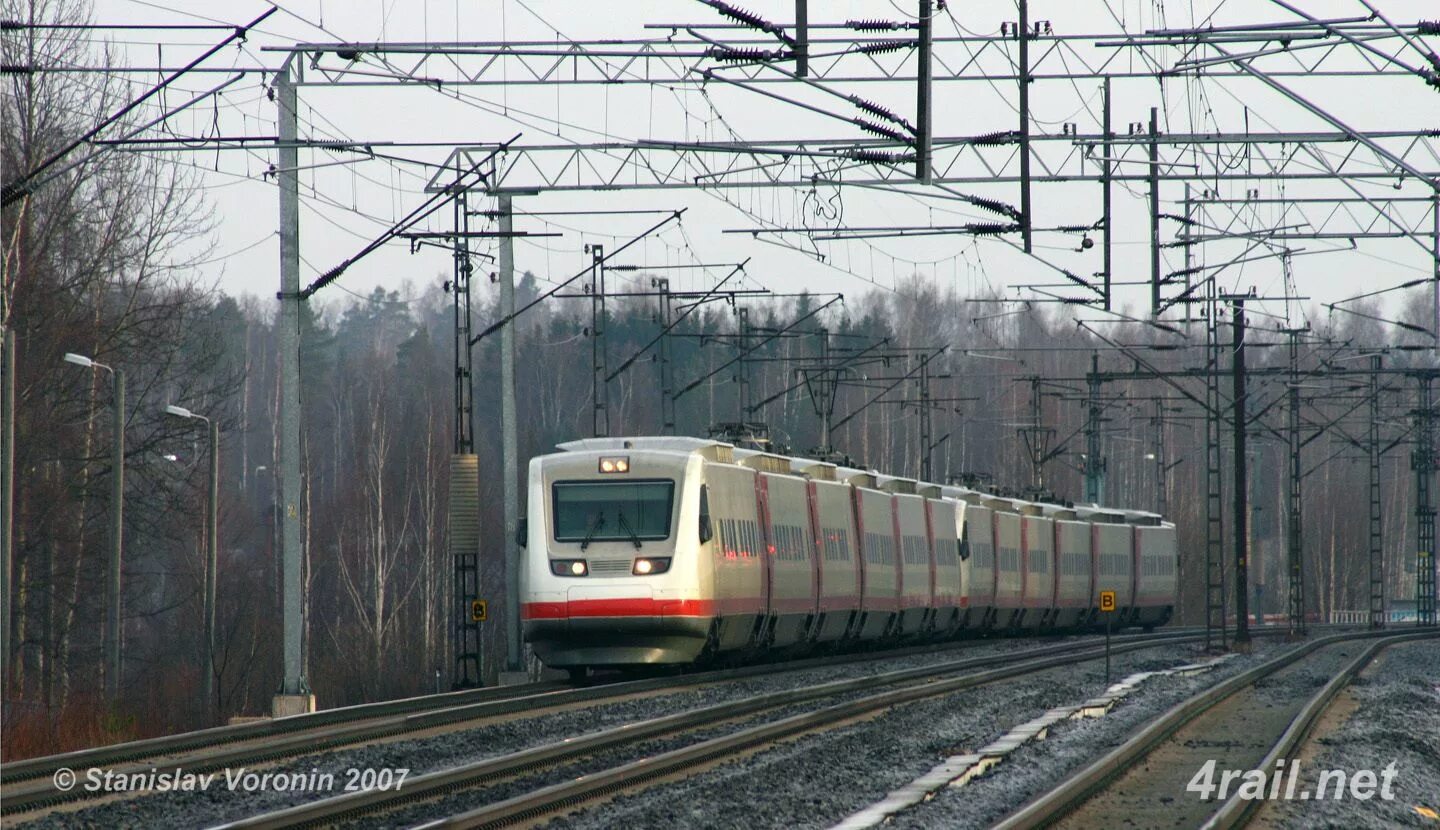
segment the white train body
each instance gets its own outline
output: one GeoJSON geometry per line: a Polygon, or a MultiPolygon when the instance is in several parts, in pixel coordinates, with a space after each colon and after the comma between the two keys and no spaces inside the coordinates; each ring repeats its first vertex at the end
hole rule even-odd
{"type": "Polygon", "coordinates": [[[763,454],[691,437],[582,439],[531,461],[521,589],[524,635],[543,662],[558,667],[688,664],[726,654],[951,637],[965,632],[1077,630],[1105,624],[1098,608],[1100,590],[1116,590],[1119,608],[1111,621],[1114,627],[1163,625],[1174,611],[1177,569],[1174,527],[1155,514],[1035,504],[806,460],[763,454]]]}

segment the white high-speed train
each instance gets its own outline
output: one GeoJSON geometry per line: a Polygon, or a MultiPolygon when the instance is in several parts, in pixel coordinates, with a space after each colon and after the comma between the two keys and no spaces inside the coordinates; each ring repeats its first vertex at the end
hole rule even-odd
{"type": "Polygon", "coordinates": [[[543,663],[581,674],[589,667],[692,663],[785,650],[952,637],[969,633],[1079,630],[1105,625],[1098,608],[1101,590],[1117,592],[1113,627],[1165,625],[1176,603],[1178,565],[1174,526],[1153,513],[1028,502],[802,459],[745,450],[715,441],[678,437],[636,437],[576,440],[530,462],[521,589],[523,633],[543,663]]]}

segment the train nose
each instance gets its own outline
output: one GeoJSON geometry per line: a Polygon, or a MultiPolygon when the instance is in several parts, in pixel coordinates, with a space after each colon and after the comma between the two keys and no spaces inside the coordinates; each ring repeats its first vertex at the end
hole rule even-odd
{"type": "Polygon", "coordinates": [[[648,632],[655,629],[658,618],[655,612],[655,603],[650,585],[632,583],[577,586],[568,589],[566,608],[571,630],[604,630],[617,633],[626,632],[648,632]]]}

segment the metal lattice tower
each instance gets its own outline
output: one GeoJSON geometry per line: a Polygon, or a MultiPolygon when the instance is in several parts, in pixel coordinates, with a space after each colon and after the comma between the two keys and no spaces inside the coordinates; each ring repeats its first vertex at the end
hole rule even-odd
{"type": "Polygon", "coordinates": [[[1376,629],[1385,627],[1385,597],[1381,502],[1381,452],[1379,428],[1380,410],[1380,391],[1379,380],[1383,357],[1374,354],[1371,358],[1371,373],[1369,377],[1369,399],[1370,415],[1368,427],[1368,520],[1368,553],[1369,628],[1376,629]]]}
{"type": "Polygon", "coordinates": [[[1221,349],[1219,341],[1217,287],[1213,278],[1207,281],[1206,297],[1207,319],[1207,342],[1205,407],[1206,411],[1206,541],[1205,558],[1206,601],[1205,616],[1207,649],[1227,648],[1225,575],[1221,437],[1220,359],[1221,349]]]}
{"type": "Polygon", "coordinates": [[[469,248],[469,215],[467,194],[462,193],[455,199],[454,224],[457,234],[454,244],[452,284],[454,319],[454,374],[455,432],[454,451],[458,454],[470,454],[474,452],[472,358],[469,344],[472,333],[470,298],[470,280],[473,270],[469,248]]]}
{"type": "Polygon", "coordinates": [[[752,420],[752,397],[751,368],[748,356],[752,349],[751,338],[751,328],[749,320],[749,308],[742,306],[736,307],[737,323],[738,372],[739,410],[737,422],[742,424],[752,420]]]}
{"type": "Polygon", "coordinates": [[[471,335],[471,301],[470,282],[473,270],[469,245],[469,214],[467,194],[461,192],[454,201],[454,266],[453,270],[455,439],[451,475],[451,543],[454,569],[453,590],[456,607],[453,648],[454,660],[453,688],[472,688],[482,684],[480,628],[471,611],[471,602],[480,596],[478,462],[474,452],[474,422],[471,335]]]}
{"type": "Polygon", "coordinates": [[[590,290],[592,301],[592,317],[591,328],[593,385],[592,396],[592,436],[606,438],[609,434],[607,347],[605,336],[608,325],[608,316],[605,299],[605,272],[603,246],[591,245],[592,267],[590,290]]]}
{"type": "Polygon", "coordinates": [[[928,482],[933,481],[932,433],[933,429],[931,408],[930,377],[927,361],[922,361],[917,382],[918,386],[920,445],[920,479],[928,482]]]}
{"type": "Polygon", "coordinates": [[[1232,460],[1234,479],[1232,496],[1234,500],[1234,575],[1236,606],[1236,623],[1233,641],[1238,648],[1247,648],[1250,641],[1249,628],[1249,602],[1250,510],[1246,448],[1248,427],[1245,299],[1241,297],[1231,297],[1233,345],[1232,354],[1232,460]]]}
{"type": "Polygon", "coordinates": [[[1155,402],[1155,415],[1154,419],[1155,433],[1155,443],[1154,447],[1156,484],[1156,512],[1162,516],[1168,515],[1167,459],[1166,436],[1163,399],[1157,398],[1155,402]]]}
{"type": "Polygon", "coordinates": [[[662,435],[676,435],[676,423],[674,395],[674,376],[671,349],[671,339],[668,332],[672,324],[672,299],[670,293],[670,280],[666,278],[657,278],[651,283],[658,293],[658,320],[661,333],[658,344],[659,379],[661,394],[661,405],[662,435]]]}
{"type": "Polygon", "coordinates": [[[1418,406],[1415,414],[1417,422],[1417,448],[1412,459],[1412,466],[1416,474],[1417,566],[1416,596],[1417,624],[1432,626],[1436,624],[1435,515],[1431,489],[1435,467],[1434,410],[1432,396],[1433,375],[1427,371],[1417,375],[1418,389],[1418,406]]]}
{"type": "Polygon", "coordinates": [[[1303,329],[1290,329],[1289,333],[1289,370],[1287,442],[1289,465],[1287,480],[1287,567],[1289,585],[1288,602],[1288,625],[1291,635],[1303,635],[1306,631],[1302,509],[1301,431],[1299,373],[1299,337],[1303,329]]]}
{"type": "Polygon", "coordinates": [[[1086,495],[1086,501],[1098,505],[1104,498],[1104,480],[1106,461],[1101,455],[1101,425],[1102,417],[1101,386],[1102,381],[1098,373],[1098,354],[1092,354],[1091,371],[1087,378],[1088,399],[1087,403],[1086,439],[1087,453],[1084,466],[1086,495]]]}
{"type": "Polygon", "coordinates": [[[1031,489],[1034,494],[1044,493],[1044,463],[1050,457],[1049,446],[1055,434],[1054,428],[1045,427],[1041,387],[1042,379],[1039,375],[1025,378],[1031,384],[1030,415],[1030,424],[1018,429],[1026,448],[1031,467],[1031,489]]]}

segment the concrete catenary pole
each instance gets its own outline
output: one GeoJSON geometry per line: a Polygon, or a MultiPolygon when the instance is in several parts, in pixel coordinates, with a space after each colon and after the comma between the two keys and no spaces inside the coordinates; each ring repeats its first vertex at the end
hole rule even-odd
{"type": "Polygon", "coordinates": [[[16,354],[14,330],[6,329],[3,338],[3,351],[0,355],[0,699],[9,688],[10,607],[13,515],[13,488],[16,354]]]}
{"type": "Polygon", "coordinates": [[[121,577],[123,558],[125,427],[125,407],[126,389],[124,371],[117,368],[112,371],[113,402],[112,423],[112,477],[110,542],[111,547],[107,571],[107,608],[108,618],[104,633],[106,658],[105,682],[107,698],[112,702],[119,699],[122,674],[122,602],[121,577]]]}
{"type": "Polygon", "coordinates": [[[520,484],[518,470],[518,450],[515,389],[516,326],[512,318],[515,309],[513,213],[512,196],[498,195],[500,233],[499,267],[500,271],[500,319],[509,321],[501,328],[501,390],[502,468],[504,487],[504,522],[505,532],[503,536],[506,616],[507,671],[519,671],[524,668],[521,642],[518,581],[520,552],[515,539],[518,525],[520,484]]]}
{"type": "Polygon", "coordinates": [[[218,703],[215,696],[216,641],[215,637],[218,557],[219,429],[218,421],[212,418],[207,421],[209,440],[209,468],[206,525],[206,558],[204,592],[204,631],[206,655],[204,678],[205,711],[209,722],[213,723],[218,715],[218,703]]]}
{"type": "Polygon", "coordinates": [[[1244,300],[1236,297],[1233,301],[1232,324],[1233,332],[1232,375],[1234,482],[1234,548],[1236,623],[1233,641],[1236,650],[1246,652],[1250,650],[1250,639],[1248,614],[1249,596],[1249,571],[1248,550],[1250,526],[1246,448],[1247,430],[1246,371],[1246,321],[1244,300]]]}
{"type": "Polygon", "coordinates": [[[278,72],[275,85],[279,140],[277,181],[279,186],[280,285],[279,348],[281,387],[278,459],[280,493],[279,506],[283,636],[283,681],[271,708],[276,717],[313,710],[313,700],[304,676],[304,622],[300,447],[301,423],[300,400],[300,320],[302,299],[300,295],[297,100],[293,73],[296,65],[291,57],[278,72]]]}

